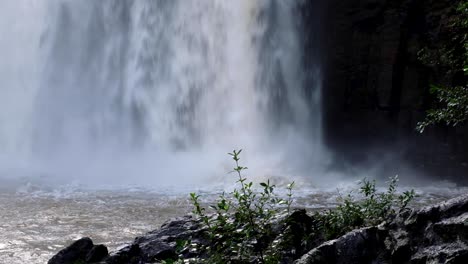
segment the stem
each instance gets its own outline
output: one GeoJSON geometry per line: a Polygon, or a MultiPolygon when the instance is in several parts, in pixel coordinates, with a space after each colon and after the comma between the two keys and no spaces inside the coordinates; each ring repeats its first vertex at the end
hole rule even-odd
{"type": "MultiPolygon", "coordinates": [[[[239,180],[240,184],[241,182],[241,187],[243,195],[244,195],[244,199],[246,199],[247,195],[246,189],[246,184],[244,183],[245,179],[243,179],[241,173],[242,167],[239,166],[237,155],[236,155],[234,161],[235,159],[236,167],[237,167],[236,170],[238,174],[239,180]]],[[[250,200],[245,200],[244,201],[244,205],[246,208],[248,215],[250,224],[252,229],[256,228],[255,227],[255,224],[253,219],[253,215],[250,206],[251,208],[251,204],[250,200]]]]}

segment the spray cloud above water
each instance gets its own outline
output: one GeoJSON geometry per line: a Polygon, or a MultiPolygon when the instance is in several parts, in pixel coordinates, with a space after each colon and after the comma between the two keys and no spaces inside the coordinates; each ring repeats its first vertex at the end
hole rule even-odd
{"type": "Polygon", "coordinates": [[[299,1],[261,0],[224,1],[220,0],[129,1],[79,1],[63,0],[44,3],[22,0],[20,5],[12,6],[2,3],[12,17],[23,17],[13,29],[2,24],[3,36],[10,41],[0,52],[6,53],[9,64],[19,67],[13,76],[5,63],[1,63],[3,113],[0,117],[0,144],[3,149],[0,164],[5,172],[22,168],[68,182],[152,185],[191,183],[209,180],[214,176],[223,176],[231,166],[226,153],[235,148],[245,148],[245,162],[252,167],[254,175],[303,175],[318,172],[327,158],[321,141],[320,68],[304,69],[300,19],[297,10],[299,1]]]}

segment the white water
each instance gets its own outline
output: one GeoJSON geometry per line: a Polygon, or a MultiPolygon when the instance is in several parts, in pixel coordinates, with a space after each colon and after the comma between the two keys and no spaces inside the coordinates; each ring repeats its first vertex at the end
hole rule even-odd
{"type": "Polygon", "coordinates": [[[320,173],[326,160],[321,144],[320,125],[320,82],[319,65],[307,73],[314,76],[314,83],[304,83],[306,71],[302,65],[303,51],[299,17],[295,16],[297,5],[296,1],[257,0],[225,1],[221,0],[131,1],[82,1],[62,0],[44,2],[21,0],[14,3],[1,3],[2,11],[6,16],[1,25],[2,45],[0,53],[7,58],[0,65],[1,88],[0,125],[0,173],[30,177],[39,174],[53,182],[65,183],[76,182],[93,186],[139,184],[146,186],[205,183],[216,176],[223,175],[232,165],[225,154],[233,149],[244,148],[246,162],[255,166],[254,175],[291,175],[320,173]]]}

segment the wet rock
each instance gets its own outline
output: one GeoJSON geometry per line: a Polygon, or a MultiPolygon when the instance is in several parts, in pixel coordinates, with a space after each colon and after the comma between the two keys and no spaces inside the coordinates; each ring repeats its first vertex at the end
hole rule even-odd
{"type": "Polygon", "coordinates": [[[141,256],[141,251],[138,245],[139,244],[134,244],[127,246],[120,250],[112,254],[110,257],[106,259],[105,263],[108,264],[121,264],[119,263],[135,264],[140,263],[141,259],[140,254],[141,256]]]}
{"type": "MultiPolygon", "coordinates": [[[[136,238],[132,244],[112,254],[105,262],[109,264],[128,263],[155,263],[153,262],[169,259],[175,259],[178,255],[176,251],[177,243],[179,241],[186,241],[192,238],[199,243],[206,243],[203,238],[199,223],[195,221],[191,216],[182,217],[174,219],[163,224],[160,229],[152,231],[142,236],[136,238]]],[[[191,257],[190,252],[183,252],[182,254],[186,257],[191,257]]]]}
{"type": "MultiPolygon", "coordinates": [[[[327,145],[337,156],[354,165],[359,164],[366,168],[376,154],[385,149],[386,153],[393,150],[395,154],[427,174],[442,179],[449,179],[467,184],[468,179],[468,135],[468,124],[462,124],[456,127],[444,126],[428,128],[423,136],[415,131],[418,122],[424,120],[426,110],[437,106],[437,102],[429,91],[431,83],[454,83],[457,76],[450,76],[443,67],[429,67],[421,63],[419,51],[428,46],[437,50],[448,36],[450,21],[459,0],[324,0],[322,1],[306,1],[311,9],[316,8],[316,2],[323,2],[319,9],[326,14],[323,25],[323,40],[326,44],[319,50],[324,59],[323,106],[323,123],[327,145]]],[[[389,165],[383,167],[386,174],[391,170],[397,171],[395,162],[392,158],[389,165]]],[[[310,36],[316,35],[317,31],[313,26],[309,26],[310,30],[303,33],[310,36]]]]}
{"type": "Polygon", "coordinates": [[[62,264],[91,263],[95,263],[100,262],[104,260],[109,256],[107,247],[104,245],[94,245],[92,240],[88,237],[84,237],[74,242],[69,246],[59,252],[48,261],[48,264],[62,264]]]}
{"type": "Polygon", "coordinates": [[[286,220],[286,227],[284,232],[286,235],[288,240],[289,246],[294,253],[295,258],[299,257],[307,251],[311,245],[307,245],[314,242],[307,237],[313,230],[315,223],[314,219],[306,213],[306,210],[295,210],[286,220]]]}
{"type": "Polygon", "coordinates": [[[430,263],[460,264],[464,264],[468,263],[468,247],[466,244],[457,242],[459,243],[454,243],[431,246],[420,250],[411,258],[411,263],[417,264],[430,263]]]}
{"type": "Polygon", "coordinates": [[[403,263],[468,263],[468,194],[433,206],[429,206],[412,212],[408,218],[406,213],[395,218],[392,222],[373,227],[355,230],[339,238],[326,242],[310,251],[294,263],[298,264],[321,263],[403,263]]]}
{"type": "Polygon", "coordinates": [[[163,224],[160,229],[152,231],[144,235],[135,239],[135,244],[144,244],[155,240],[159,240],[167,242],[174,242],[178,240],[189,239],[195,232],[200,232],[199,225],[191,216],[187,216],[174,219],[163,224]]]}
{"type": "Polygon", "coordinates": [[[162,239],[155,239],[155,240],[147,242],[141,245],[140,246],[142,253],[142,258],[145,260],[149,261],[158,260],[173,259],[177,257],[176,251],[174,246],[172,246],[164,240],[162,239]]]}
{"type": "Polygon", "coordinates": [[[352,263],[372,263],[372,261],[378,258],[380,253],[380,248],[383,247],[382,239],[380,236],[380,232],[377,227],[370,227],[361,229],[355,230],[337,239],[329,241],[314,249],[295,262],[295,264],[306,264],[335,263],[339,264],[352,263]]]}
{"type": "Polygon", "coordinates": [[[441,203],[437,205],[433,206],[428,206],[418,211],[414,211],[412,215],[404,223],[409,226],[421,227],[428,222],[435,222],[448,218],[455,216],[458,216],[468,211],[468,196],[467,195],[459,197],[441,203]]]}
{"type": "Polygon", "coordinates": [[[86,257],[86,262],[90,263],[99,262],[103,260],[109,256],[108,250],[106,246],[102,245],[95,245],[88,253],[86,257]]]}
{"type": "Polygon", "coordinates": [[[93,249],[94,245],[91,239],[87,237],[84,237],[74,242],[69,246],[59,252],[48,261],[48,264],[68,264],[68,263],[72,264],[81,262],[85,262],[88,255],[92,249],[93,249]]]}
{"type": "Polygon", "coordinates": [[[434,232],[438,235],[443,239],[447,241],[453,240],[453,238],[457,238],[461,241],[468,242],[468,212],[459,216],[450,218],[444,220],[434,224],[433,228],[434,232]]]}
{"type": "Polygon", "coordinates": [[[397,263],[401,263],[410,258],[411,256],[411,239],[408,234],[405,230],[398,229],[394,231],[393,230],[389,232],[389,237],[394,240],[393,241],[387,249],[389,250],[391,256],[392,262],[397,263]]]}
{"type": "MultiPolygon", "coordinates": [[[[468,194],[436,205],[409,212],[405,212],[377,226],[354,230],[334,240],[325,241],[324,235],[319,233],[318,222],[304,210],[298,210],[276,223],[272,223],[274,232],[265,238],[267,242],[280,241],[278,248],[283,254],[283,258],[280,263],[308,264],[333,263],[341,264],[390,263],[445,263],[449,264],[468,263],[468,194]]],[[[176,248],[180,241],[189,241],[210,246],[206,238],[205,231],[196,220],[188,216],[169,221],[160,228],[135,239],[133,243],[107,256],[107,248],[101,245],[94,246],[90,238],[82,238],[60,252],[50,260],[48,264],[79,263],[135,264],[146,263],[157,263],[164,260],[177,258],[179,254],[186,258],[204,258],[206,253],[186,250],[181,252],[176,248]]]]}

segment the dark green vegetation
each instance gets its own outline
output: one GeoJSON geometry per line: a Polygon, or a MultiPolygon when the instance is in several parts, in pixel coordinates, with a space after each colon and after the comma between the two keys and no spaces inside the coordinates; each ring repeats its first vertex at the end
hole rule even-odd
{"type": "Polygon", "coordinates": [[[207,228],[208,239],[211,241],[210,246],[199,249],[207,252],[208,258],[207,263],[222,263],[234,260],[241,263],[248,263],[252,260],[252,256],[256,256],[260,263],[278,263],[280,256],[280,252],[276,249],[280,240],[273,240],[273,232],[274,222],[278,221],[284,214],[289,215],[292,202],[292,191],[294,183],[288,184],[288,199],[285,200],[278,197],[274,191],[276,186],[271,184],[270,181],[260,183],[262,191],[256,191],[253,187],[253,182],[249,182],[241,173],[248,168],[239,165],[241,150],[237,151],[235,150],[228,155],[231,155],[236,165],[233,172],[235,172],[238,178],[239,189],[235,189],[232,193],[226,194],[223,193],[219,198],[217,204],[209,206],[214,212],[213,216],[206,214],[205,208],[200,205],[199,199],[199,195],[191,192],[191,198],[195,208],[194,212],[203,222],[207,228]],[[280,209],[283,206],[287,206],[285,210],[280,209]]]}
{"type": "Polygon", "coordinates": [[[371,181],[364,179],[360,184],[359,193],[364,199],[357,199],[350,194],[340,199],[341,203],[336,209],[328,211],[324,213],[316,213],[315,217],[320,220],[321,226],[319,232],[323,233],[327,239],[332,239],[342,235],[347,232],[360,227],[377,225],[385,221],[390,219],[397,214],[407,209],[407,205],[415,196],[414,190],[404,192],[400,195],[396,194],[398,177],[396,176],[389,180],[387,191],[384,193],[378,193],[376,189],[375,181],[371,181]]]}
{"type": "Polygon", "coordinates": [[[422,133],[427,126],[439,123],[455,126],[468,120],[468,86],[467,82],[468,70],[468,2],[462,1],[457,7],[454,14],[450,18],[448,24],[446,34],[435,39],[433,46],[428,46],[420,51],[420,59],[424,64],[446,74],[438,83],[431,85],[431,92],[437,99],[438,103],[435,108],[428,110],[426,119],[418,124],[417,129],[422,133]]]}
{"type": "Polygon", "coordinates": [[[199,195],[191,192],[191,199],[194,206],[194,213],[204,225],[204,243],[199,243],[187,240],[178,242],[177,249],[181,252],[191,251],[197,256],[205,256],[201,259],[197,258],[186,260],[167,259],[164,263],[287,263],[287,258],[293,258],[294,250],[299,243],[301,248],[311,248],[325,241],[336,238],[354,229],[366,226],[374,226],[391,219],[399,213],[407,209],[408,203],[413,199],[415,194],[413,190],[398,194],[396,192],[398,177],[391,178],[386,192],[381,193],[377,191],[375,181],[363,180],[360,184],[360,188],[355,198],[351,193],[344,197],[340,198],[340,203],[337,208],[315,213],[312,217],[313,224],[306,228],[309,232],[299,234],[293,230],[301,220],[297,220],[297,215],[291,211],[294,183],[287,185],[287,199],[281,199],[275,192],[275,186],[268,181],[260,184],[260,189],[253,188],[253,182],[248,181],[241,173],[248,168],[239,165],[241,151],[234,151],[230,154],[235,162],[234,172],[237,177],[238,188],[228,194],[222,193],[216,203],[206,208],[201,204],[199,195]],[[282,226],[286,228],[278,233],[282,226]]]}

